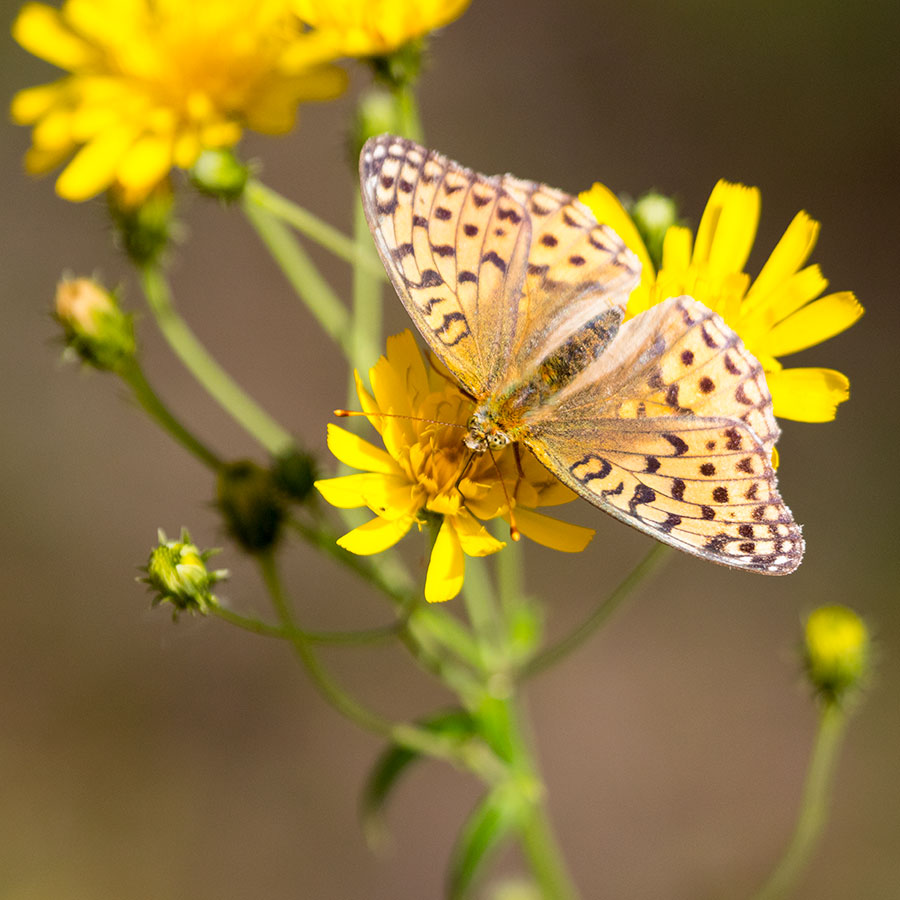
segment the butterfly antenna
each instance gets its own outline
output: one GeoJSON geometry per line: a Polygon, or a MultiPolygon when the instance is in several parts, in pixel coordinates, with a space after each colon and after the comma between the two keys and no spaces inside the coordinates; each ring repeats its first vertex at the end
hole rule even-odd
{"type": "Polygon", "coordinates": [[[496,470],[509,512],[510,539],[517,543],[521,537],[521,533],[515,523],[512,502],[509,494],[499,466],[490,447],[488,447],[487,451],[496,470]]]}
{"type": "Polygon", "coordinates": [[[333,414],[338,417],[346,417],[363,416],[367,417],[374,416],[385,418],[398,418],[413,421],[423,422],[448,427],[454,427],[466,430],[467,426],[457,423],[440,421],[422,417],[410,416],[411,415],[376,412],[355,411],[343,409],[334,409],[333,414]]]}

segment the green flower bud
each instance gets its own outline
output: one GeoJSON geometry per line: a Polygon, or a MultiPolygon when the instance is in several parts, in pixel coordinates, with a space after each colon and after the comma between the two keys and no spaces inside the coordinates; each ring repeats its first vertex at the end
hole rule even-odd
{"type": "Polygon", "coordinates": [[[294,448],[282,454],[273,461],[272,472],[277,487],[290,499],[296,502],[303,503],[308,499],[313,488],[313,484],[318,476],[318,468],[315,458],[310,454],[294,448]]]}
{"type": "Polygon", "coordinates": [[[220,550],[214,549],[201,552],[191,541],[188,531],[183,528],[179,540],[168,540],[162,529],[158,533],[159,544],[151,553],[146,569],[147,576],[139,580],[148,584],[157,594],[153,601],[154,606],[167,602],[173,604],[173,618],[177,620],[178,613],[184,611],[197,612],[204,615],[219,603],[211,591],[212,585],[228,577],[227,570],[207,570],[206,560],[220,550]]]}
{"type": "Polygon", "coordinates": [[[134,356],[136,349],[132,318],[122,311],[114,295],[92,279],[84,278],[62,279],[57,286],[54,315],[63,328],[66,346],[85,362],[101,370],[117,371],[126,360],[134,356]]]}
{"type": "Polygon", "coordinates": [[[108,192],[111,214],[121,246],[133,262],[139,266],[155,262],[167,247],[173,235],[173,220],[174,196],[170,182],[165,179],[140,205],[128,205],[120,201],[113,191],[108,192]]]}
{"type": "Polygon", "coordinates": [[[241,162],[231,150],[227,149],[205,150],[194,164],[189,173],[192,184],[203,194],[221,199],[226,202],[239,199],[243,192],[249,176],[248,166],[241,162]]]}
{"type": "Polygon", "coordinates": [[[809,615],[805,624],[804,660],[808,677],[816,691],[828,701],[837,702],[863,683],[870,669],[870,637],[865,623],[855,612],[844,606],[834,605],[817,608],[809,615]]]}
{"type": "Polygon", "coordinates": [[[653,262],[657,269],[661,267],[663,243],[667,229],[677,223],[677,206],[674,200],[654,191],[649,191],[636,200],[632,205],[629,212],[653,262]]]}
{"type": "Polygon", "coordinates": [[[277,541],[285,514],[284,502],[273,473],[249,461],[240,461],[223,467],[220,471],[218,481],[218,505],[224,519],[228,532],[244,550],[250,553],[259,553],[270,549],[277,541]]]}

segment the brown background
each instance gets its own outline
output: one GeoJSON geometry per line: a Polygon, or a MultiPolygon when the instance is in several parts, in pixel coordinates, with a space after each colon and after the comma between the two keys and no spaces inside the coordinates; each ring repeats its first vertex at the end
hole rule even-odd
{"type": "MultiPolygon", "coordinates": [[[[654,186],[679,196],[694,225],[718,176],[761,186],[764,206],[755,270],[801,206],[824,223],[815,257],[836,290],[855,289],[868,314],[851,332],[795,358],[798,365],[830,365],[851,375],[853,397],[831,425],[786,424],[782,445],[782,490],[805,528],[809,551],[802,569],[786,580],[740,575],[681,556],[604,633],[529,690],[554,820],[585,898],[745,898],[768,870],[791,829],[815,720],[794,653],[802,613],[819,603],[849,603],[867,617],[877,635],[879,665],[873,688],[845,743],[829,828],[798,898],[900,897],[898,741],[897,418],[898,6],[890,0],[855,6],[807,1],[786,4],[528,2],[477,0],[468,13],[440,36],[421,93],[428,142],[481,171],[509,171],[577,191],[597,179],[630,193],[654,186]]],[[[174,626],[133,580],[161,525],[171,534],[188,524],[200,545],[221,544],[209,475],[140,416],[112,379],[61,365],[48,303],[63,269],[125,282],[128,304],[140,310],[140,297],[111,245],[102,202],[68,205],[20,173],[28,131],[6,127],[2,141],[2,354],[0,716],[0,898],[57,898],[437,898],[451,839],[478,795],[475,783],[434,763],[420,769],[399,790],[389,811],[395,846],[384,859],[369,854],[357,825],[355,798],[379,744],[341,720],[316,696],[284,646],[195,619],[174,626]]],[[[330,410],[344,399],[345,372],[237,213],[193,199],[182,210],[189,234],[174,263],[176,288],[185,316],[240,381],[308,445],[321,451],[330,410]]],[[[244,150],[264,160],[266,180],[345,229],[353,194],[343,144],[352,95],[330,106],[304,109],[300,130],[285,140],[249,139],[244,150]]],[[[648,539],[579,504],[565,514],[599,529],[591,549],[574,557],[528,548],[528,587],[546,597],[551,634],[573,625],[648,550],[648,539]]],[[[298,545],[285,551],[288,574],[309,627],[354,627],[386,620],[382,601],[298,545]]],[[[375,707],[396,716],[422,714],[446,699],[398,650],[328,653],[339,676],[375,707]]],[[[254,454],[256,448],[195,387],[143,315],[139,326],[148,368],[165,398],[223,453],[254,454]]],[[[238,609],[267,611],[253,569],[230,548],[218,559],[235,573],[221,593],[238,609]]],[[[52,77],[51,70],[3,39],[2,95],[52,77]]],[[[399,303],[388,303],[391,332],[407,325],[399,303]]],[[[3,21],[11,22],[16,5],[3,0],[3,21]]],[[[326,269],[343,292],[346,274],[326,269]]]]}

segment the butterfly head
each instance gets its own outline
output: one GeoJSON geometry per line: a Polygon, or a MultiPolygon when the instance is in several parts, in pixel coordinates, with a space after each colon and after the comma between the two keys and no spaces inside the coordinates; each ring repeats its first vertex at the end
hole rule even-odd
{"type": "Polygon", "coordinates": [[[467,422],[467,431],[464,437],[464,444],[472,451],[480,454],[489,450],[494,451],[499,451],[511,442],[510,436],[500,427],[487,410],[477,410],[467,422]]]}

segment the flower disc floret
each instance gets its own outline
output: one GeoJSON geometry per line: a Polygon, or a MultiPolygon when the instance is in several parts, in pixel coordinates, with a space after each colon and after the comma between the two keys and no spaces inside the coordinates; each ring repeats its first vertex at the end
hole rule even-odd
{"type": "Polygon", "coordinates": [[[371,393],[365,389],[357,373],[357,389],[362,409],[380,436],[384,450],[336,425],[328,426],[328,444],[334,456],[362,473],[317,481],[315,485],[328,502],[340,508],[368,507],[376,517],[339,538],[338,544],[355,554],[376,554],[394,545],[414,526],[420,529],[431,519],[438,527],[425,582],[425,596],[431,603],[455,597],[463,585],[465,555],[482,557],[499,551],[506,545],[488,532],[482,522],[501,517],[509,521],[512,505],[516,525],[523,535],[552,548],[572,553],[584,549],[594,532],[535,513],[534,508],[567,502],[576,496],[553,477],[528,451],[511,447],[493,455],[474,455],[462,444],[466,426],[475,404],[456,387],[448,373],[425,363],[409,331],[388,340],[387,352],[370,372],[371,393]]]}

